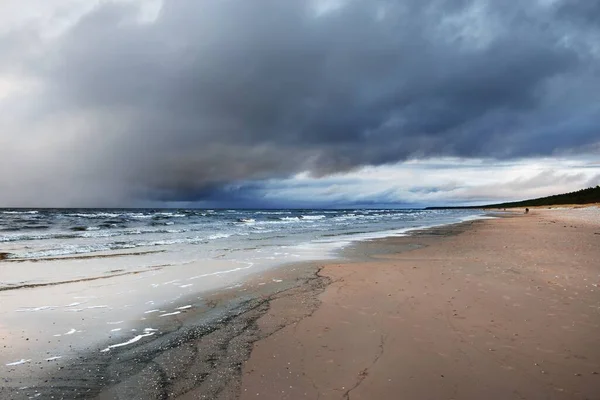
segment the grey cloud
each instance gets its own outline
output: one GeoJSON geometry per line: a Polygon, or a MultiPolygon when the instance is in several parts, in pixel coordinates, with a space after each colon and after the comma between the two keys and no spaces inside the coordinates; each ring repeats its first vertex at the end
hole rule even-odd
{"type": "MultiPolygon", "coordinates": [[[[37,161],[65,180],[101,182],[120,199],[188,200],[227,197],[226,187],[233,182],[282,177],[305,169],[319,175],[405,160],[411,157],[449,156],[507,158],[545,155],[587,148],[598,142],[598,60],[589,47],[565,45],[564,36],[576,39],[590,33],[578,30],[576,22],[583,3],[564,2],[550,9],[532,2],[425,1],[353,0],[333,12],[316,17],[310,1],[246,0],[165,1],[156,21],[140,22],[135,4],[102,3],[31,60],[26,70],[44,83],[43,97],[35,105],[42,120],[55,114],[84,115],[87,127],[71,137],[63,151],[78,154],[70,165],[51,150],[37,161]],[[488,4],[479,11],[467,12],[478,4],[488,4]]],[[[64,134],[48,126],[58,138],[64,134]]]]}
{"type": "Polygon", "coordinates": [[[558,3],[557,10],[558,14],[568,15],[576,20],[576,22],[586,22],[595,25],[597,25],[600,18],[600,3],[595,1],[581,0],[563,0],[558,3]]]}

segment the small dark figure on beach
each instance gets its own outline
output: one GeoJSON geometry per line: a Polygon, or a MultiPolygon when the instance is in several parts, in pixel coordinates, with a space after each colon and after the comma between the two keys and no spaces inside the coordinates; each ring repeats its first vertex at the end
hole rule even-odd
{"type": "Polygon", "coordinates": [[[528,214],[529,213],[529,209],[527,207],[525,210],[525,214],[528,214]]]}

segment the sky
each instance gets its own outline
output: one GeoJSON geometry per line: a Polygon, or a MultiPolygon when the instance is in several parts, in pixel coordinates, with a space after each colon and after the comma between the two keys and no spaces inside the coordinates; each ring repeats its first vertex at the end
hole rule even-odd
{"type": "Polygon", "coordinates": [[[168,0],[0,0],[0,207],[414,207],[440,205],[471,205],[544,196],[600,185],[600,2],[584,0],[168,0]]]}

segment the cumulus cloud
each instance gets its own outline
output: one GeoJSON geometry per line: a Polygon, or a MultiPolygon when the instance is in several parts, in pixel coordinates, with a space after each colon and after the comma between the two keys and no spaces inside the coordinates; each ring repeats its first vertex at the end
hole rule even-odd
{"type": "Polygon", "coordinates": [[[65,17],[65,6],[83,3],[63,0],[48,21],[18,25],[0,33],[0,51],[8,56],[0,60],[0,105],[6,110],[0,118],[0,144],[5,151],[0,163],[1,202],[10,205],[132,205],[147,201],[222,201],[236,197],[235,188],[305,172],[318,177],[409,160],[445,156],[498,160],[566,154],[598,154],[600,107],[596,88],[600,86],[600,53],[596,43],[600,30],[594,22],[580,22],[596,10],[579,1],[500,2],[483,0],[352,0],[337,2],[298,0],[285,1],[183,0],[148,3],[134,0],[92,3],[65,17]]]}

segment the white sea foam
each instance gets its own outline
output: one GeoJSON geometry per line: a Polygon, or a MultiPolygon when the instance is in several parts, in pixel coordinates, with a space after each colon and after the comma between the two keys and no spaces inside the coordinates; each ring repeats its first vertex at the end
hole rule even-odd
{"type": "Polygon", "coordinates": [[[160,317],[163,317],[176,315],[181,313],[181,311],[177,311],[173,312],[160,315],[160,317]]]}
{"type": "Polygon", "coordinates": [[[144,214],[142,213],[129,213],[131,214],[127,214],[127,217],[138,219],[149,219],[153,218],[153,215],[144,214]]]}
{"type": "Polygon", "coordinates": [[[205,277],[214,276],[236,272],[252,268],[254,264],[252,263],[248,263],[249,265],[245,267],[240,267],[228,270],[218,271],[216,272],[199,275],[188,278],[188,280],[193,280],[205,277]]]}
{"type": "Polygon", "coordinates": [[[209,240],[214,240],[218,239],[227,238],[231,236],[232,236],[232,234],[218,233],[220,234],[215,234],[208,237],[209,240]]]}
{"type": "Polygon", "coordinates": [[[279,221],[294,222],[300,221],[300,217],[283,217],[279,219],[281,220],[279,221]]]}
{"type": "Polygon", "coordinates": [[[140,340],[145,337],[151,336],[155,334],[154,332],[150,332],[144,334],[138,335],[128,341],[121,343],[111,345],[100,351],[103,352],[107,352],[114,348],[116,348],[126,346],[134,343],[140,340]]]}
{"type": "Polygon", "coordinates": [[[326,216],[324,215],[302,215],[301,218],[305,220],[320,220],[326,218],[326,216]]]}
{"type": "Polygon", "coordinates": [[[21,360],[6,364],[4,365],[9,366],[14,366],[23,364],[31,362],[31,359],[21,359],[21,360]]]}
{"type": "Polygon", "coordinates": [[[162,213],[157,213],[154,215],[167,217],[180,218],[187,217],[187,215],[185,214],[178,213],[160,212],[162,213]]]}
{"type": "Polygon", "coordinates": [[[192,305],[185,305],[187,306],[178,307],[175,309],[179,310],[183,310],[192,308],[192,305]]]}
{"type": "Polygon", "coordinates": [[[62,356],[54,356],[52,357],[47,358],[44,360],[49,361],[54,361],[62,358],[62,356]]]}
{"type": "Polygon", "coordinates": [[[63,334],[66,335],[71,335],[77,332],[77,330],[73,328],[72,329],[65,333],[63,334]]]}
{"type": "Polygon", "coordinates": [[[115,218],[120,216],[120,214],[112,213],[98,212],[96,213],[74,213],[66,214],[66,216],[84,218],[96,219],[103,218],[101,219],[108,218],[115,218]]]}
{"type": "MultiPolygon", "coordinates": [[[[201,243],[207,239],[198,236],[173,239],[164,239],[152,241],[120,241],[109,243],[97,243],[75,244],[64,242],[56,243],[55,247],[43,250],[24,252],[11,256],[12,259],[16,257],[26,259],[54,257],[105,251],[130,249],[140,247],[165,246],[177,244],[196,244],[201,243]]],[[[35,240],[55,239],[64,240],[83,238],[90,239],[99,239],[112,237],[138,235],[153,234],[168,234],[170,235],[183,233],[188,231],[188,229],[131,229],[127,230],[112,231],[98,230],[77,233],[19,234],[13,234],[0,236],[0,242],[13,242],[35,240]]]]}
{"type": "Polygon", "coordinates": [[[39,307],[27,308],[17,309],[16,312],[35,312],[47,310],[53,310],[60,307],[56,306],[41,306],[39,307]]]}

